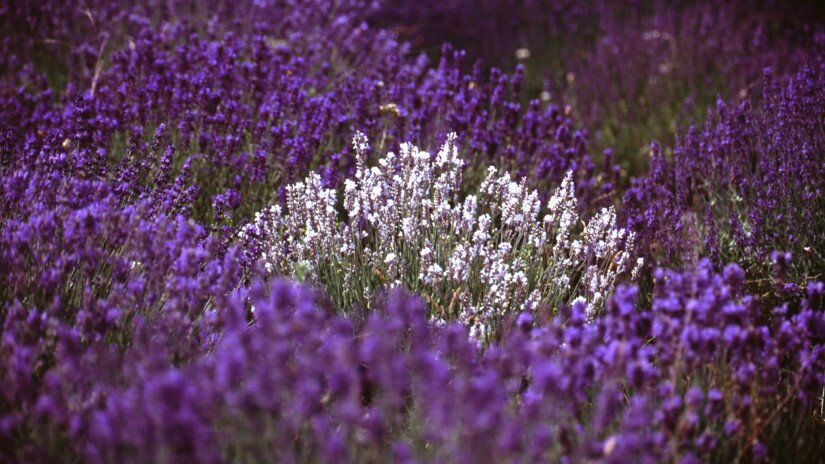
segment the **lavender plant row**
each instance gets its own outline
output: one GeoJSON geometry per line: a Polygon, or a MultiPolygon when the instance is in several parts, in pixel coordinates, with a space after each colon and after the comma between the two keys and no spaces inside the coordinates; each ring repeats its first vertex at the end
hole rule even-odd
{"type": "MultiPolygon", "coordinates": [[[[326,187],[337,185],[343,174],[354,174],[355,163],[349,142],[356,130],[365,131],[379,150],[395,149],[405,141],[433,147],[450,132],[458,132],[463,153],[480,176],[490,161],[546,189],[558,183],[569,169],[574,171],[583,208],[605,206],[616,181],[609,166],[601,177],[588,152],[586,132],[579,130],[561,107],[537,102],[521,107],[523,69],[509,76],[496,70],[465,73],[460,70],[461,53],[447,49],[435,67],[426,58],[409,55],[407,46],[396,42],[392,34],[366,26],[369,10],[356,2],[334,9],[324,0],[301,6],[288,4],[277,7],[249,4],[244,18],[262,14],[251,30],[235,33],[223,22],[204,31],[184,21],[165,23],[158,34],[150,19],[125,39],[127,45],[99,54],[97,71],[80,73],[58,93],[32,63],[5,79],[2,110],[10,149],[54,152],[75,158],[89,177],[102,175],[101,166],[120,172],[121,190],[131,202],[162,169],[184,170],[195,189],[185,211],[212,228],[232,229],[268,203],[285,200],[283,187],[302,178],[311,170],[319,172],[326,187]],[[148,151],[165,152],[163,162],[146,163],[148,151]],[[333,10],[334,22],[320,12],[333,10]]],[[[113,24],[128,30],[135,17],[125,25],[114,20],[113,24]]]]}
{"type": "Polygon", "coordinates": [[[703,126],[692,128],[677,142],[672,163],[668,161],[656,146],[653,150],[651,171],[645,178],[637,179],[624,196],[629,226],[640,234],[648,247],[667,260],[705,253],[718,264],[728,260],[736,260],[747,264],[753,274],[760,276],[774,275],[781,292],[800,293],[806,280],[819,278],[823,272],[823,242],[825,222],[819,213],[825,206],[825,131],[824,103],[825,65],[821,58],[787,80],[773,78],[770,73],[766,73],[765,98],[755,106],[745,102],[732,108],[720,100],[712,119],[703,126]]]}
{"type": "MultiPolygon", "coordinates": [[[[121,351],[101,341],[88,346],[81,329],[46,315],[34,318],[15,308],[3,330],[28,336],[29,343],[52,331],[55,366],[43,378],[39,396],[28,390],[18,393],[32,395],[30,407],[4,419],[3,450],[24,437],[38,437],[38,446],[22,446],[5,458],[31,460],[73,456],[91,462],[356,461],[373,460],[458,462],[628,460],[644,462],[761,459],[773,451],[765,443],[782,443],[811,428],[805,416],[819,406],[825,365],[823,285],[812,283],[800,308],[776,307],[774,323],[766,324],[753,298],[742,294],[744,272],[734,264],[718,275],[705,260],[696,269],[682,273],[658,271],[652,309],[639,311],[635,287],[621,287],[599,319],[589,323],[585,304],[577,303],[553,316],[545,308],[521,314],[503,340],[481,349],[462,324],[432,325],[424,301],[397,292],[383,296],[369,316],[362,320],[332,315],[320,295],[292,283],[260,283],[217,297],[216,309],[204,317],[222,331],[207,353],[181,366],[180,341],[172,328],[186,326],[179,320],[137,322],[134,340],[121,351]],[[776,412],[789,408],[797,412],[796,424],[778,421],[776,412]]],[[[17,369],[4,369],[4,382],[23,373],[26,343],[22,340],[12,347],[17,369]]],[[[818,449],[795,449],[815,457],[818,449]]]]}
{"type": "Polygon", "coordinates": [[[678,130],[704,117],[706,108],[718,98],[748,98],[761,93],[761,71],[767,66],[779,74],[792,74],[813,57],[823,54],[825,31],[822,27],[823,11],[818,2],[684,0],[680,1],[568,0],[554,1],[518,0],[456,0],[448,2],[419,0],[387,0],[387,5],[376,13],[381,21],[394,26],[420,48],[427,50],[447,40],[468,51],[471,57],[495,63],[521,63],[528,68],[528,91],[535,95],[562,96],[593,134],[598,147],[610,149],[613,157],[632,176],[641,174],[646,164],[643,154],[652,139],[670,146],[678,130]]]}

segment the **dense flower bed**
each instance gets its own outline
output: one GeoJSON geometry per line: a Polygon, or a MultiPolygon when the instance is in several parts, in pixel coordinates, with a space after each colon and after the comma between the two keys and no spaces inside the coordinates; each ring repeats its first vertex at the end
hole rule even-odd
{"type": "Polygon", "coordinates": [[[825,70],[816,8],[737,2],[478,2],[432,2],[153,0],[136,2],[12,1],[0,6],[0,337],[0,462],[717,462],[773,460],[821,461],[825,388],[824,218],[825,70]],[[705,117],[689,130],[672,108],[705,117]],[[637,152],[656,138],[647,161],[637,152]]]}
{"type": "Polygon", "coordinates": [[[651,170],[646,177],[638,179],[623,197],[629,224],[647,241],[652,255],[660,255],[667,260],[683,258],[701,250],[719,264],[731,260],[747,264],[755,275],[766,277],[774,274],[783,291],[793,293],[804,289],[804,280],[821,278],[825,269],[823,258],[825,221],[819,212],[825,207],[825,133],[822,129],[825,122],[825,63],[820,59],[786,81],[777,82],[768,72],[764,99],[756,105],[744,102],[732,108],[720,100],[710,122],[693,128],[678,139],[672,162],[666,159],[657,146],[653,148],[651,170]]]}

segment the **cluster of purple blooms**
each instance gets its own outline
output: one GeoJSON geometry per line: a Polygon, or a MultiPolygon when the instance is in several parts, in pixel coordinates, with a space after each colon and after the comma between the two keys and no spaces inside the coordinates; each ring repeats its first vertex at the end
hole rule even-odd
{"type": "MultiPolygon", "coordinates": [[[[767,320],[753,298],[743,294],[744,272],[733,264],[717,275],[706,260],[685,273],[658,271],[652,309],[639,311],[635,286],[620,289],[601,318],[588,323],[585,305],[577,303],[550,316],[548,308],[522,314],[502,341],[482,348],[468,337],[467,327],[457,323],[437,327],[429,323],[422,300],[399,293],[385,295],[370,314],[352,317],[331,314],[324,297],[294,283],[254,281],[250,287],[216,295],[216,309],[204,312],[202,325],[191,321],[182,312],[136,316],[129,343],[117,348],[117,319],[84,331],[79,318],[74,328],[45,312],[34,316],[12,306],[4,328],[27,340],[18,341],[4,368],[4,383],[29,388],[5,393],[4,400],[27,406],[4,420],[3,448],[18,451],[7,459],[42,460],[72,455],[90,462],[219,461],[333,461],[389,460],[411,462],[581,461],[586,460],[661,462],[678,458],[685,462],[763,458],[769,451],[763,443],[787,438],[789,424],[773,419],[791,407],[798,422],[789,433],[816,433],[801,415],[819,406],[825,364],[825,320],[822,284],[811,284],[799,308],[777,307],[767,320]],[[26,354],[36,350],[51,348],[53,364],[34,391],[26,354]],[[195,342],[197,326],[219,328],[220,337],[195,342]],[[109,344],[86,341],[95,336],[114,338],[109,344]],[[255,307],[255,321],[249,323],[250,304],[255,307]]],[[[822,449],[805,449],[814,457],[822,449]]]]}
{"type": "Polygon", "coordinates": [[[246,34],[233,30],[231,22],[220,27],[182,21],[144,26],[125,39],[127,45],[109,52],[104,69],[82,73],[57,94],[43,73],[36,72],[32,64],[21,66],[18,74],[5,78],[2,117],[11,123],[6,130],[9,149],[77,153],[85,159],[71,163],[90,168],[119,161],[125,166],[119,189],[135,196],[162,167],[185,172],[199,191],[185,204],[197,218],[219,225],[235,225],[275,199],[284,200],[284,185],[301,179],[310,168],[319,171],[326,186],[337,185],[343,174],[354,174],[355,164],[350,142],[357,129],[378,143],[374,148],[380,153],[409,141],[425,148],[441,143],[449,132],[457,132],[467,155],[531,177],[536,185],[556,185],[568,170],[574,169],[582,203],[604,203],[615,182],[611,175],[600,178],[589,154],[585,132],[577,130],[563,108],[532,101],[526,111],[522,106],[523,69],[510,75],[477,67],[468,74],[461,70],[462,53],[446,48],[438,64],[412,55],[386,31],[372,29],[364,22],[372,11],[353,2],[329,19],[327,1],[302,5],[249,5],[250,14],[266,13],[246,34]],[[156,166],[145,164],[146,153],[156,145],[163,154],[156,166]]]}
{"type": "MultiPolygon", "coordinates": [[[[455,2],[250,0],[242,2],[180,0],[12,2],[0,6],[0,273],[0,462],[683,462],[776,460],[793,453],[800,461],[823,459],[825,376],[825,73],[822,32],[778,4],[667,2],[535,2],[455,2]],[[384,199],[404,198],[403,181],[383,155],[421,146],[422,165],[437,163],[436,149],[445,139],[463,162],[463,184],[439,204],[420,194],[422,211],[458,210],[486,188],[485,173],[497,169],[510,196],[553,206],[555,188],[566,184],[570,235],[581,234],[606,211],[636,237],[647,281],[610,284],[596,316],[585,300],[526,305],[504,318],[495,337],[480,341],[465,320],[433,317],[433,307],[490,303],[473,274],[434,302],[435,292],[370,287],[347,306],[298,261],[289,273],[271,272],[239,236],[266,207],[287,208],[295,230],[267,244],[280,257],[310,245],[308,223],[323,214],[333,229],[366,230],[367,221],[336,200],[347,179],[386,176],[384,199]],[[616,141],[617,116],[646,110],[657,97],[708,119],[652,148],[650,160],[640,163],[626,148],[594,154],[585,127],[595,130],[598,147],[616,141]],[[311,178],[331,201],[325,211],[302,211],[289,189],[311,178]],[[709,112],[693,91],[705,87],[719,89],[719,103],[709,112]],[[371,144],[352,147],[354,134],[363,132],[371,144]],[[563,78],[534,68],[548,62],[563,78]],[[741,40],[723,40],[731,27],[741,40]],[[555,58],[554,42],[569,50],[555,58]],[[574,105],[550,104],[555,95],[574,105]],[[547,50],[535,46],[550,34],[547,50]],[[450,22],[469,10],[465,23],[450,22]]],[[[435,271],[407,276],[395,261],[444,254],[443,229],[420,250],[388,248],[371,260],[358,235],[344,252],[370,283],[394,271],[398,282],[425,280],[435,271]]],[[[486,226],[512,243],[477,262],[526,262],[528,235],[508,233],[495,214],[486,226]]],[[[575,263],[569,283],[582,281],[597,263],[611,273],[619,264],[601,256],[575,263]]],[[[648,129],[631,114],[628,132],[648,129]]],[[[425,215],[419,231],[441,230],[425,215]]],[[[528,282],[543,270],[518,268],[528,282]]],[[[543,242],[536,242],[538,256],[554,256],[543,242]]]]}
{"type": "Polygon", "coordinates": [[[668,160],[657,145],[652,148],[650,173],[637,179],[625,193],[624,203],[629,225],[646,241],[652,255],[659,255],[666,261],[693,257],[699,250],[718,264],[735,261],[745,264],[757,273],[770,275],[776,267],[774,280],[783,282],[782,291],[799,292],[805,289],[798,281],[821,278],[825,269],[825,222],[821,216],[825,203],[825,71],[825,62],[821,58],[787,79],[776,78],[766,69],[763,100],[755,105],[747,101],[731,106],[720,100],[713,114],[705,124],[692,128],[677,141],[672,160],[668,160]]]}

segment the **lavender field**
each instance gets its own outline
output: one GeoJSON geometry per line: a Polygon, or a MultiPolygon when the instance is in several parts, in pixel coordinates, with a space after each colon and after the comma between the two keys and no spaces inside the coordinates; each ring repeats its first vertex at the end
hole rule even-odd
{"type": "Polygon", "coordinates": [[[825,8],[817,3],[763,0],[7,0],[0,2],[0,463],[580,463],[825,462],[825,8]]]}

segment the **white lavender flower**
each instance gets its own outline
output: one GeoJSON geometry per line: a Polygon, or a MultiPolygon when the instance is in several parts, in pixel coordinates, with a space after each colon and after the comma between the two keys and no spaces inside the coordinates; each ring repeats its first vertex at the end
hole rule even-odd
{"type": "Polygon", "coordinates": [[[537,192],[491,166],[478,189],[462,200],[460,194],[464,161],[460,158],[455,135],[451,133],[435,157],[411,144],[402,144],[398,153],[388,153],[372,167],[367,166],[368,139],[360,132],[352,140],[357,159],[354,178],[344,180],[342,201],[346,221],[336,211],[336,190],[324,188],[317,173],[287,187],[286,213],[277,206],[265,209],[238,233],[248,252],[261,259],[269,273],[306,278],[326,287],[334,301],[343,309],[355,302],[368,302],[375,289],[402,285],[422,295],[432,305],[434,317],[460,320],[468,324],[476,337],[486,338],[508,312],[553,308],[579,300],[587,304],[589,318],[595,317],[614,288],[618,276],[628,273],[634,278],[643,261],[637,260],[633,269],[628,269],[633,258],[634,235],[617,227],[614,209],[604,209],[583,225],[578,215],[572,171],[568,173],[543,210],[537,192]]]}

